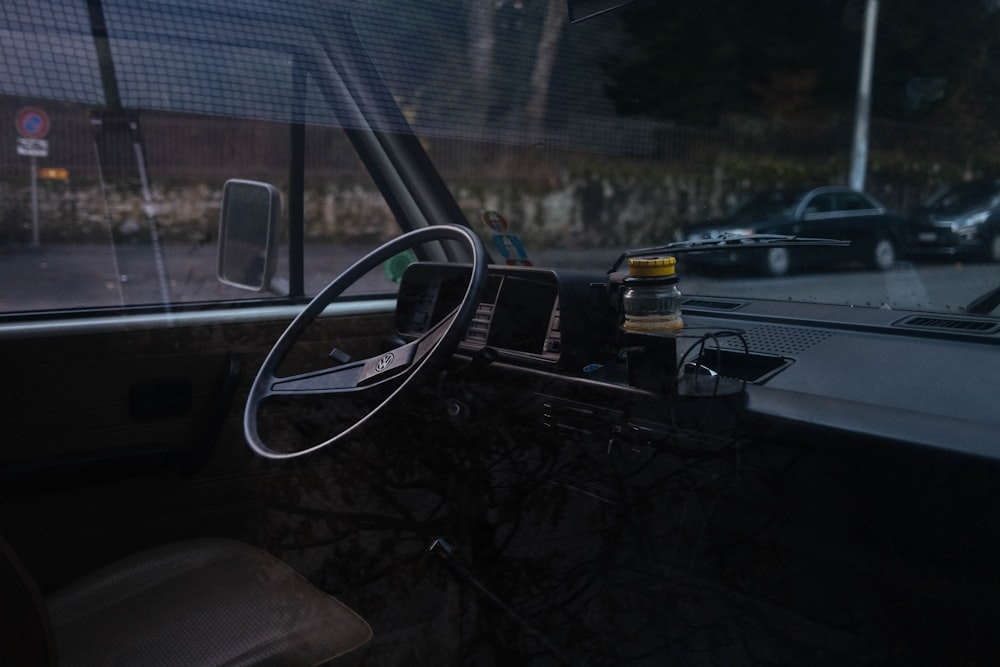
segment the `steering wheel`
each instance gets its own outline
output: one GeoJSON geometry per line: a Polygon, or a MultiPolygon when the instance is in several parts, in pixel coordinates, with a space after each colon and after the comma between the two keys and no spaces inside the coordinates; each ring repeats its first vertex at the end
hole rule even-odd
{"type": "Polygon", "coordinates": [[[268,354],[258,372],[250,390],[244,413],[244,434],[252,450],[261,456],[272,459],[289,459],[305,455],[334,444],[355,432],[377,415],[400,394],[416,383],[427,369],[452,355],[463,337],[478,307],[486,281],[487,258],[482,243],[470,229],[455,225],[433,225],[409,232],[388,242],[366,255],[338,276],[317,294],[281,335],[268,354]],[[331,303],[369,271],[398,254],[419,244],[447,240],[464,242],[472,254],[471,274],[464,296],[458,307],[418,338],[375,357],[353,361],[332,368],[279,378],[275,373],[287,353],[306,329],[331,303]],[[322,442],[291,451],[277,451],[263,442],[258,432],[259,416],[263,402],[272,397],[310,397],[330,394],[353,397],[390,388],[389,393],[374,408],[332,437],[322,442]]]}

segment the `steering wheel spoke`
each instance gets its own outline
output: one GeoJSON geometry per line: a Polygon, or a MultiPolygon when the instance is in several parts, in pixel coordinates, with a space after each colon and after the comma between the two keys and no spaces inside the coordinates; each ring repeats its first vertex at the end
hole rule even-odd
{"type": "Polygon", "coordinates": [[[249,444],[255,452],[268,458],[281,459],[297,457],[331,445],[354,432],[380,412],[393,400],[425,374],[428,368],[450,357],[456,349],[476,311],[486,282],[486,257],[481,242],[469,228],[452,225],[439,225],[416,230],[394,239],[368,254],[335,279],[314,298],[285,330],[265,359],[252,385],[244,413],[244,433],[249,444]],[[447,240],[465,242],[471,251],[472,267],[466,292],[459,306],[421,336],[382,354],[322,370],[282,377],[275,374],[282,360],[309,325],[333,302],[361,277],[380,264],[401,252],[422,243],[447,240]],[[264,402],[271,397],[306,398],[319,395],[348,396],[362,394],[377,387],[388,390],[375,392],[377,404],[362,417],[325,441],[292,451],[276,451],[263,442],[258,431],[258,420],[264,402]]]}
{"type": "Polygon", "coordinates": [[[362,387],[382,383],[395,377],[421,361],[432,352],[452,326],[456,313],[452,313],[414,341],[403,345],[381,355],[365,361],[357,385],[362,387]]]}
{"type": "Polygon", "coordinates": [[[359,392],[372,386],[393,380],[402,374],[429,354],[453,322],[457,313],[453,312],[430,330],[413,341],[371,358],[358,360],[332,368],[284,377],[272,377],[263,398],[278,396],[307,396],[359,392]]]}
{"type": "Polygon", "coordinates": [[[334,368],[272,379],[263,397],[268,398],[276,396],[311,396],[316,395],[348,392],[357,390],[360,378],[367,361],[363,360],[334,368]]]}

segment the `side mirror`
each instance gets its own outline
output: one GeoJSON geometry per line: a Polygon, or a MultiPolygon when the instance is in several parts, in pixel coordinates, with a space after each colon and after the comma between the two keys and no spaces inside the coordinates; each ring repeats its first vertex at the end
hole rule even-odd
{"type": "Polygon", "coordinates": [[[278,189],[272,185],[260,182],[232,179],[225,183],[220,221],[218,249],[218,279],[222,283],[244,289],[261,292],[270,288],[277,262],[278,229],[281,217],[281,198],[278,189]]]}

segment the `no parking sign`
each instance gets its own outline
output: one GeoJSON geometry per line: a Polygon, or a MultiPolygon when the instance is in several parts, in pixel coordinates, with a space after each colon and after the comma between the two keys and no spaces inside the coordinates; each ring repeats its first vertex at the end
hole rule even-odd
{"type": "Polygon", "coordinates": [[[45,138],[49,132],[51,126],[49,116],[43,109],[36,107],[24,107],[17,112],[15,118],[15,126],[19,136],[17,142],[17,151],[18,155],[30,157],[30,169],[32,212],[32,246],[39,247],[39,235],[37,169],[37,162],[36,158],[48,156],[48,142],[45,138]]]}
{"type": "Polygon", "coordinates": [[[19,155],[34,157],[46,157],[48,153],[48,142],[45,138],[51,127],[49,116],[43,109],[36,107],[25,107],[18,111],[15,118],[15,126],[19,135],[17,146],[17,151],[19,155]]]}
{"type": "Polygon", "coordinates": [[[26,107],[19,110],[16,115],[16,127],[19,134],[24,138],[42,139],[47,135],[50,129],[50,120],[48,115],[43,109],[36,107],[26,107]]]}

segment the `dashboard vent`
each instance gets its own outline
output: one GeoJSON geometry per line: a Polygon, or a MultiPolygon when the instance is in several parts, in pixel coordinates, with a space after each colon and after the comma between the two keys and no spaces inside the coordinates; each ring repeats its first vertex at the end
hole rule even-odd
{"type": "Polygon", "coordinates": [[[740,302],[698,298],[691,298],[682,300],[682,307],[696,308],[716,310],[730,311],[738,309],[746,305],[746,302],[740,302]]]}
{"type": "Polygon", "coordinates": [[[982,335],[989,335],[1000,331],[1000,322],[995,320],[958,317],[952,316],[946,317],[934,316],[912,315],[894,323],[894,326],[924,330],[949,331],[960,333],[982,335]]]}
{"type": "Polygon", "coordinates": [[[480,304],[466,332],[465,342],[480,346],[485,346],[489,337],[493,307],[491,304],[480,304]]]}

